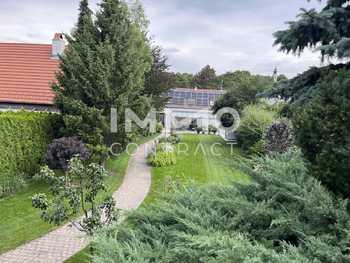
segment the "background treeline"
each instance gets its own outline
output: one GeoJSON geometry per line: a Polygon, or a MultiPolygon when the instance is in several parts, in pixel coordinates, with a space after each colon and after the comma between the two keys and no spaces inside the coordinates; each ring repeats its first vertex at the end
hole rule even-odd
{"type": "MultiPolygon", "coordinates": [[[[180,88],[193,88],[195,87],[203,89],[217,89],[222,88],[226,90],[231,90],[237,88],[242,85],[251,86],[258,86],[263,87],[266,89],[272,88],[274,81],[272,75],[272,70],[270,76],[258,75],[253,74],[248,71],[239,70],[232,72],[227,72],[223,74],[217,74],[215,69],[209,65],[207,65],[201,69],[198,73],[194,74],[186,73],[169,73],[169,77],[172,84],[172,86],[180,88]]],[[[278,75],[278,80],[286,79],[285,75],[278,75]]]]}
{"type": "Polygon", "coordinates": [[[231,92],[231,98],[236,98],[237,93],[244,93],[244,100],[254,100],[255,95],[259,92],[271,89],[274,84],[273,78],[269,76],[253,75],[246,71],[238,71],[217,76],[214,69],[208,65],[195,75],[187,74],[177,74],[169,72],[169,65],[161,47],[155,45],[148,35],[148,22],[142,7],[138,1],[130,2],[107,0],[102,0],[95,15],[90,9],[87,0],[82,0],[80,6],[80,14],[75,28],[71,34],[66,36],[68,43],[67,51],[61,58],[60,70],[53,88],[56,94],[56,106],[62,113],[64,125],[60,130],[62,136],[77,136],[92,149],[98,146],[118,142],[124,145],[135,135],[142,132],[136,128],[132,134],[124,132],[124,110],[129,107],[141,118],[153,107],[162,110],[167,100],[164,96],[164,92],[173,87],[188,88],[223,88],[231,92]],[[118,132],[111,135],[109,125],[111,108],[118,108],[118,132]]]}

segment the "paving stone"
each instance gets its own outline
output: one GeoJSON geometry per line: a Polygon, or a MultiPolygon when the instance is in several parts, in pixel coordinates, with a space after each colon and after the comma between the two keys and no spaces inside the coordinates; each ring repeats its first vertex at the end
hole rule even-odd
{"type": "MultiPolygon", "coordinates": [[[[0,263],[61,263],[68,259],[88,245],[88,238],[81,232],[67,224],[39,238],[29,242],[10,251],[0,255],[0,263]]],[[[151,183],[151,170],[147,162],[147,155],[153,147],[154,141],[151,141],[140,146],[130,160],[127,169],[124,180],[121,186],[113,195],[118,208],[124,210],[129,210],[138,208],[146,197],[150,189],[151,183]]]]}

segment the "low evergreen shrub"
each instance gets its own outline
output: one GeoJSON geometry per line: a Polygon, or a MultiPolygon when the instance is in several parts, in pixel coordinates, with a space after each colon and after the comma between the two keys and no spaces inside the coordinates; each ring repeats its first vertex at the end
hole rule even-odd
{"type": "Polygon", "coordinates": [[[57,123],[60,123],[61,115],[50,113],[42,113],[21,111],[19,112],[0,112],[0,185],[4,192],[10,193],[17,190],[16,182],[20,185],[22,184],[23,175],[27,178],[33,176],[38,170],[43,156],[46,151],[49,144],[54,137],[57,130],[57,123]],[[4,190],[5,189],[13,189],[11,190],[4,190]]]}
{"type": "Polygon", "coordinates": [[[93,244],[95,251],[93,262],[238,262],[272,262],[281,263],[320,262],[325,263],[350,262],[349,244],[350,218],[347,208],[347,201],[336,198],[309,174],[299,152],[288,152],[274,157],[256,157],[241,167],[254,181],[248,185],[235,184],[204,186],[193,186],[183,190],[176,190],[163,196],[158,202],[142,208],[133,213],[124,224],[111,226],[98,233],[95,237],[93,244]]]}
{"type": "Polygon", "coordinates": [[[249,149],[248,153],[251,155],[256,155],[261,156],[265,154],[266,152],[265,145],[265,141],[262,139],[261,139],[252,146],[249,149]]]}

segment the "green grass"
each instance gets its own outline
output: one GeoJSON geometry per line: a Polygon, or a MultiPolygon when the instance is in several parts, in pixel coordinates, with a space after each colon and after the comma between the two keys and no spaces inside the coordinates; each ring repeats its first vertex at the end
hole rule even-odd
{"type": "Polygon", "coordinates": [[[88,263],[90,262],[89,251],[89,247],[87,247],[85,248],[64,262],[65,263],[88,263]]]}
{"type": "MultiPolygon", "coordinates": [[[[249,183],[249,177],[234,167],[234,163],[243,156],[241,152],[236,146],[232,147],[223,140],[217,136],[199,135],[183,135],[181,138],[181,144],[177,145],[177,164],[172,166],[161,168],[152,168],[152,183],[151,190],[143,205],[146,205],[156,200],[157,196],[166,189],[168,178],[183,185],[188,183],[207,184],[211,184],[226,183],[231,181],[235,181],[243,183],[249,183]],[[184,144],[188,145],[188,149],[187,153],[180,153],[181,149],[185,149],[184,144]],[[214,152],[210,149],[214,148],[214,152]]],[[[89,249],[85,248],[64,263],[85,263],[89,262],[89,249]]]]}
{"type": "Polygon", "coordinates": [[[208,135],[182,135],[180,144],[176,146],[177,156],[177,164],[172,166],[157,168],[152,168],[152,185],[150,193],[145,201],[146,205],[156,199],[159,193],[166,190],[170,182],[175,182],[183,185],[191,183],[202,184],[209,184],[226,183],[230,181],[234,181],[242,183],[249,183],[249,177],[236,168],[234,164],[242,155],[241,151],[237,147],[229,145],[220,137],[208,135]]]}
{"type": "MultiPolygon", "coordinates": [[[[14,195],[0,200],[0,209],[1,213],[0,228],[0,254],[12,249],[24,243],[37,238],[53,230],[58,227],[44,222],[40,217],[40,211],[32,207],[31,198],[36,193],[48,193],[48,186],[44,184],[32,183],[25,190],[14,195]]],[[[123,180],[130,156],[125,153],[123,153],[115,159],[109,159],[106,164],[106,166],[111,175],[111,176],[106,179],[107,193],[104,193],[98,198],[102,198],[118,189],[123,180]]],[[[136,142],[140,144],[150,139],[152,137],[143,137],[136,142]]]]}
{"type": "MultiPolygon", "coordinates": [[[[118,173],[116,177],[111,177],[106,180],[112,180],[112,182],[107,182],[108,188],[108,192],[111,193],[118,189],[122,182],[131,156],[125,152],[118,156],[118,158],[114,161],[110,161],[107,163],[107,167],[109,171],[117,171],[117,174],[118,173]],[[110,178],[114,178],[113,180],[110,178]]],[[[69,259],[64,262],[66,263],[82,263],[89,262],[89,247],[87,247],[82,250],[73,256],[69,259]]],[[[139,145],[140,145],[155,137],[156,136],[153,136],[149,137],[145,137],[138,139],[135,143],[139,145]]],[[[132,151],[137,150],[130,147],[129,151],[134,152],[132,151]]],[[[106,196],[107,194],[103,195],[106,196]]]]}
{"type": "Polygon", "coordinates": [[[0,228],[0,254],[18,246],[29,240],[34,239],[55,228],[55,227],[42,221],[39,211],[33,208],[31,202],[31,197],[36,193],[41,192],[46,193],[48,188],[46,184],[32,184],[24,191],[16,194],[16,195],[0,200],[0,209],[1,213],[0,228]]]}

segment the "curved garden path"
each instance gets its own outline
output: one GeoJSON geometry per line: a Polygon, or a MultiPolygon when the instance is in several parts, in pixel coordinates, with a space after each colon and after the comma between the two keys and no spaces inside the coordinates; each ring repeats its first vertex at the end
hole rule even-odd
{"type": "MultiPolygon", "coordinates": [[[[10,251],[0,255],[0,263],[61,263],[68,259],[85,247],[88,243],[87,237],[81,232],[67,224],[39,238],[29,242],[10,251]]],[[[140,146],[129,161],[128,167],[122,184],[118,190],[112,195],[115,200],[119,209],[127,210],[138,208],[148,194],[151,184],[151,173],[149,165],[147,163],[147,156],[154,144],[154,139],[140,146]]]]}

